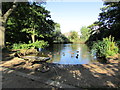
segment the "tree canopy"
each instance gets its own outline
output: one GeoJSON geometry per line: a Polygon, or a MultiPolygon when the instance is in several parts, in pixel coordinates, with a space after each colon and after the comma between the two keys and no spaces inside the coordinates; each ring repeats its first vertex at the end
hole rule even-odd
{"type": "Polygon", "coordinates": [[[44,39],[46,37],[51,37],[51,35],[54,29],[54,23],[52,19],[51,21],[50,11],[49,11],[44,8],[45,7],[39,6],[34,3],[31,6],[28,2],[20,3],[22,2],[18,3],[16,10],[12,12],[12,13],[9,17],[7,21],[6,32],[6,40],[9,42],[13,41],[14,43],[19,41],[24,42],[28,42],[30,40],[33,42],[35,42],[36,39],[40,39],[40,38],[44,39]]]}
{"type": "Polygon", "coordinates": [[[82,35],[81,35],[80,39],[82,39],[84,41],[88,40],[88,39],[90,35],[90,29],[85,26],[83,26],[80,30],[82,35]]]}
{"type": "MultiPolygon", "coordinates": [[[[0,22],[2,25],[0,27],[1,28],[0,31],[0,40],[1,38],[0,42],[1,40],[0,45],[2,48],[5,47],[5,36],[6,28],[5,28],[7,23],[6,23],[9,17],[13,12],[14,11],[15,11],[18,6],[18,0],[13,0],[13,2],[2,2],[2,9],[0,9],[0,22]]],[[[35,2],[35,4],[40,6],[40,5],[44,3],[45,2],[35,2]]],[[[28,2],[28,0],[25,1],[28,2]]],[[[33,0],[33,2],[34,2],[34,1],[33,0]]],[[[32,6],[32,3],[31,4],[32,6]]],[[[20,8],[20,7],[19,6],[19,8],[20,8]]],[[[21,8],[22,8],[22,7],[21,6],[21,8]]],[[[19,13],[18,12],[18,14],[19,14],[19,13]]]]}
{"type": "Polygon", "coordinates": [[[89,41],[103,40],[101,39],[107,37],[111,35],[111,36],[115,37],[115,40],[120,40],[120,34],[119,36],[120,31],[120,27],[119,29],[120,23],[120,19],[119,21],[120,15],[120,2],[104,2],[104,6],[105,7],[101,8],[101,12],[102,11],[99,15],[98,21],[94,22],[95,23],[89,26],[89,28],[95,33],[92,33],[89,39],[89,41]]]}

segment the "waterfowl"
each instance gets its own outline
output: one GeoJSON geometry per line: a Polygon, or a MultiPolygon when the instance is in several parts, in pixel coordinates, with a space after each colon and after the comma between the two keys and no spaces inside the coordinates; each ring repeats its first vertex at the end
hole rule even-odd
{"type": "Polygon", "coordinates": [[[70,51],[67,53],[73,54],[74,54],[74,53],[70,51]]]}
{"type": "Polygon", "coordinates": [[[63,56],[65,56],[65,53],[63,51],[63,56]]]}
{"type": "Polygon", "coordinates": [[[71,54],[71,57],[73,57],[75,56],[71,54]]]}
{"type": "Polygon", "coordinates": [[[79,54],[77,54],[76,58],[78,58],[79,54]]]}
{"type": "Polygon", "coordinates": [[[79,51],[76,52],[79,53],[79,51]]]}
{"type": "Polygon", "coordinates": [[[74,54],[72,51],[71,54],[74,54]]]}

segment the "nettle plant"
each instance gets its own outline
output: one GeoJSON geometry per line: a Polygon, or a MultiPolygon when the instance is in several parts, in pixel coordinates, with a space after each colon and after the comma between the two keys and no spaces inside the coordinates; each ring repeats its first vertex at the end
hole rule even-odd
{"type": "Polygon", "coordinates": [[[108,37],[102,39],[104,40],[100,41],[97,41],[97,42],[93,44],[92,48],[95,53],[96,53],[97,57],[105,57],[106,58],[110,56],[115,56],[113,55],[117,54],[119,49],[118,50],[118,46],[116,46],[116,43],[114,41],[114,37],[110,36],[108,37]]]}

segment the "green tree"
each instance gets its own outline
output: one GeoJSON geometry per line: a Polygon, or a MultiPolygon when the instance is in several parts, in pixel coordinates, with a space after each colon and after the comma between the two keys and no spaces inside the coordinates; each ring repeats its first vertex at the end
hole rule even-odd
{"type": "Polygon", "coordinates": [[[59,37],[61,37],[61,33],[60,24],[56,23],[55,24],[55,28],[53,38],[54,36],[53,40],[54,38],[53,42],[61,42],[63,40],[59,37]]]}
{"type": "MultiPolygon", "coordinates": [[[[14,11],[17,6],[17,0],[14,0],[14,1],[8,4],[9,3],[2,3],[2,9],[0,7],[0,25],[1,23],[0,28],[1,28],[0,31],[0,40],[1,38],[0,42],[1,40],[0,44],[2,44],[0,46],[3,47],[5,46],[5,28],[6,22],[9,16],[12,12],[13,11],[14,11]],[[4,7],[6,9],[3,10],[4,7]]],[[[1,3],[0,2],[0,4],[1,4],[1,3]]]]}
{"type": "Polygon", "coordinates": [[[107,0],[105,0],[104,5],[103,9],[102,7],[101,10],[102,11],[99,15],[98,21],[88,27],[91,28],[92,32],[93,32],[95,33],[91,33],[91,35],[89,39],[89,41],[91,41],[102,40],[102,39],[111,35],[116,38],[114,39],[116,40],[120,40],[120,34],[119,36],[120,31],[120,27],[119,29],[120,24],[120,20],[117,18],[120,18],[120,1],[118,2],[107,2],[107,0]],[[95,29],[93,28],[97,26],[97,27],[99,28],[95,29]]]}
{"type": "Polygon", "coordinates": [[[53,43],[60,43],[69,42],[68,38],[64,36],[61,32],[60,24],[59,23],[55,23],[54,27],[55,27],[53,34],[52,40],[53,38],[53,43]]]}
{"type": "Polygon", "coordinates": [[[105,7],[101,8],[102,12],[101,14],[100,12],[99,18],[100,16],[99,21],[99,22],[103,22],[102,23],[100,26],[100,30],[101,28],[100,33],[103,34],[101,33],[106,32],[106,36],[105,34],[104,37],[111,35],[114,37],[116,38],[114,39],[118,40],[120,37],[119,32],[120,34],[120,27],[119,29],[120,24],[120,20],[117,18],[120,18],[120,2],[106,2],[104,3],[105,7]]]}
{"type": "MultiPolygon", "coordinates": [[[[1,42],[0,43],[1,45],[0,46],[4,47],[5,45],[5,37],[6,27],[5,29],[8,18],[13,12],[13,11],[17,10],[15,9],[18,8],[18,4],[18,0],[13,0],[13,2],[2,2],[2,9],[0,9],[0,21],[1,27],[0,25],[1,30],[0,28],[0,35],[1,33],[0,37],[1,41],[0,39],[1,42]]],[[[37,2],[35,3],[40,5],[45,2],[41,2],[37,3],[37,2]]],[[[19,7],[19,8],[23,8],[21,7],[19,7]]],[[[28,2],[27,0],[25,1],[28,2]]]]}
{"type": "Polygon", "coordinates": [[[78,38],[79,34],[78,36],[78,32],[75,31],[71,31],[70,34],[70,36],[68,38],[71,40],[69,41],[76,42],[74,41],[78,40],[79,37],[78,38]]]}
{"type": "Polygon", "coordinates": [[[81,35],[82,34],[80,38],[81,39],[84,41],[88,40],[88,39],[90,35],[90,29],[85,26],[83,26],[80,31],[81,31],[81,35]]]}
{"type": "Polygon", "coordinates": [[[49,37],[54,29],[54,23],[50,18],[50,12],[43,7],[41,6],[39,6],[34,3],[31,5],[27,2],[23,2],[25,3],[18,3],[18,6],[15,12],[14,11],[8,19],[7,24],[7,28],[6,26],[7,30],[6,35],[8,38],[7,37],[8,42],[12,42],[11,41],[12,38],[15,44],[18,41],[25,42],[31,40],[34,44],[35,40],[40,39],[44,39],[45,37],[49,37]],[[27,39],[25,39],[19,38],[18,36],[22,36],[27,39]],[[17,17],[14,17],[15,16],[17,17]],[[12,36],[14,37],[11,37],[12,36]],[[18,40],[15,40],[16,39],[18,40]]]}
{"type": "Polygon", "coordinates": [[[30,18],[26,21],[27,25],[27,28],[25,28],[22,30],[27,32],[26,33],[30,34],[32,38],[32,42],[35,42],[35,36],[39,37],[43,37],[44,39],[44,36],[48,36],[53,30],[54,28],[53,24],[54,26],[54,22],[51,20],[47,18],[50,18],[50,14],[49,16],[50,12],[47,10],[44,9],[46,8],[39,6],[37,6],[34,4],[30,6],[30,11],[28,12],[32,15],[30,16],[27,15],[27,18],[30,18]]]}

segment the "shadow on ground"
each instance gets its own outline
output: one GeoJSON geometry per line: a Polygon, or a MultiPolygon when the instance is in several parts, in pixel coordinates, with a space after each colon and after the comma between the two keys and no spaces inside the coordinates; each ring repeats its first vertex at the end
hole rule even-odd
{"type": "MultiPolygon", "coordinates": [[[[76,65],[62,65],[48,64],[50,69],[50,71],[43,73],[39,71],[36,71],[36,68],[40,68],[41,66],[40,64],[32,65],[28,63],[25,62],[27,61],[18,58],[14,58],[10,60],[2,63],[0,66],[6,67],[11,69],[14,70],[10,72],[8,69],[8,71],[4,70],[2,71],[3,73],[3,87],[6,87],[6,85],[9,89],[9,87],[28,88],[28,87],[31,88],[46,88],[57,87],[49,83],[46,84],[49,80],[56,81],[60,83],[61,83],[58,87],[62,87],[61,84],[67,85],[79,88],[120,88],[120,78],[119,80],[120,74],[119,72],[120,68],[120,62],[117,60],[109,64],[105,64],[97,63],[92,64],[76,65]],[[20,77],[15,76],[14,72],[17,71],[21,72],[25,74],[25,77],[22,76],[22,77],[18,75],[20,77]],[[28,77],[31,75],[32,75],[36,77],[36,79],[31,79],[30,81],[30,78],[25,78],[28,77]],[[37,79],[38,77],[39,81],[37,79]]],[[[68,87],[63,87],[66,88],[68,87]]]]}

